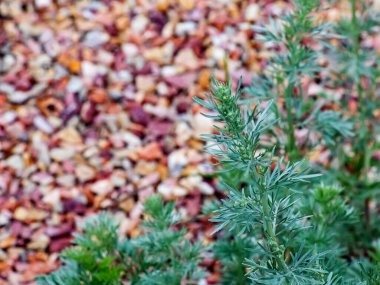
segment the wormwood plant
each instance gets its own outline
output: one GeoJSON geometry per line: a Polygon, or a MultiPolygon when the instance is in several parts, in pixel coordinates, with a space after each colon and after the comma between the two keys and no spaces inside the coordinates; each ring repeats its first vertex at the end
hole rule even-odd
{"type": "Polygon", "coordinates": [[[380,12],[372,9],[370,1],[351,0],[351,17],[344,17],[334,26],[335,32],[341,35],[342,39],[336,46],[330,57],[335,59],[332,72],[336,77],[334,84],[345,88],[347,96],[343,97],[342,107],[351,112],[356,122],[354,130],[355,134],[350,141],[351,148],[347,151],[342,144],[334,153],[338,160],[338,170],[329,172],[346,188],[345,195],[351,199],[352,203],[359,211],[363,213],[360,225],[354,229],[349,237],[352,249],[355,250],[355,254],[362,254],[371,248],[371,244],[380,234],[378,225],[380,221],[376,214],[378,206],[371,208],[371,203],[379,197],[380,183],[378,176],[379,163],[373,156],[374,152],[380,147],[377,137],[379,133],[378,123],[379,115],[376,113],[380,106],[379,99],[380,62],[375,50],[367,48],[363,44],[363,37],[377,34],[380,30],[380,12]]]}
{"type": "MultiPolygon", "coordinates": [[[[247,275],[247,269],[244,262],[252,257],[255,247],[255,242],[251,239],[244,236],[235,235],[233,231],[223,231],[218,233],[217,240],[211,245],[211,250],[215,258],[219,261],[222,266],[221,273],[221,284],[238,285],[251,284],[247,275]]],[[[219,209],[221,205],[221,201],[214,199],[204,201],[202,212],[204,215],[209,216],[219,209]]],[[[222,184],[217,187],[223,189],[222,184]]],[[[231,171],[226,173],[232,173],[231,171]]]]}
{"type": "MultiPolygon", "coordinates": [[[[337,282],[341,273],[336,264],[344,264],[344,260],[337,261],[345,250],[338,244],[330,242],[331,238],[325,230],[330,226],[330,235],[333,230],[332,224],[339,224],[340,216],[306,219],[302,215],[313,215],[314,211],[296,199],[294,189],[304,190],[302,184],[314,175],[306,175],[302,163],[297,161],[303,154],[300,147],[296,146],[295,128],[308,128],[308,138],[312,132],[322,137],[327,146],[333,146],[337,137],[351,137],[352,123],[342,117],[342,113],[331,110],[322,110],[324,103],[319,102],[315,104],[308,97],[302,86],[302,79],[316,77],[321,70],[318,64],[318,53],[313,46],[316,41],[328,48],[327,38],[333,37],[330,25],[316,23],[313,14],[319,7],[319,1],[294,0],[295,10],[278,21],[270,19],[268,26],[255,26],[255,32],[259,34],[259,40],[272,46],[277,52],[264,71],[254,79],[254,83],[243,91],[251,97],[247,99],[241,96],[239,88],[233,96],[231,84],[224,85],[214,81],[214,88],[210,97],[205,101],[196,99],[196,101],[217,115],[208,116],[224,124],[224,128],[217,127],[218,134],[205,136],[211,145],[208,151],[219,159],[219,163],[222,167],[221,185],[228,197],[216,211],[212,221],[219,223],[217,230],[226,229],[236,235],[251,250],[242,255],[234,256],[236,240],[226,233],[226,239],[215,244],[215,255],[223,262],[223,283],[250,284],[248,278],[255,284],[325,284],[337,282]],[[271,100],[280,102],[284,100],[286,113],[283,114],[277,104],[270,103],[264,110],[250,110],[250,104],[271,100]],[[320,244],[314,244],[313,231],[300,230],[312,223],[319,233],[316,238],[320,244]],[[284,158],[277,157],[284,143],[287,158],[291,161],[284,164],[284,158]],[[331,250],[328,256],[336,256],[333,263],[325,255],[325,250],[331,250]],[[245,266],[240,263],[241,258],[249,259],[245,266]],[[333,269],[336,276],[324,269],[333,269]],[[297,208],[301,208],[305,211],[301,214],[297,208]],[[245,276],[237,273],[250,272],[245,276]],[[252,240],[256,240],[256,248],[253,244],[252,240]],[[274,135],[268,140],[268,134],[274,135]],[[234,275],[240,278],[228,278],[234,275]],[[218,254],[221,247],[222,254],[218,254]]],[[[333,188],[320,187],[329,195],[336,196],[333,188]]],[[[337,199],[335,206],[346,207],[344,200],[337,199]]],[[[351,218],[352,211],[347,211],[345,218],[351,218]]],[[[324,211],[320,216],[329,216],[324,211]]]]}
{"type": "Polygon", "coordinates": [[[190,243],[185,237],[186,231],[173,228],[179,221],[179,217],[174,211],[174,202],[164,204],[161,196],[152,196],[145,202],[145,213],[147,217],[142,226],[143,234],[136,238],[120,240],[117,234],[117,225],[110,215],[104,213],[89,219],[81,226],[83,233],[75,234],[73,246],[65,250],[61,255],[63,265],[56,271],[48,275],[38,277],[38,285],[76,285],[80,284],[93,285],[112,285],[123,284],[127,281],[131,284],[141,285],[155,284],[159,285],[168,284],[194,284],[203,275],[199,267],[201,245],[190,243]]]}
{"type": "MultiPolygon", "coordinates": [[[[210,111],[205,115],[218,122],[214,133],[205,135],[207,150],[218,162],[215,168],[219,176],[219,187],[225,194],[223,201],[213,201],[205,206],[205,212],[212,215],[211,220],[216,223],[217,240],[211,248],[215,257],[221,264],[221,284],[348,285],[380,285],[380,249],[378,221],[370,212],[371,200],[376,197],[380,183],[370,175],[378,165],[372,154],[378,149],[377,134],[378,85],[379,81],[378,58],[362,47],[361,36],[379,31],[377,19],[363,2],[352,0],[352,17],[334,26],[318,23],[313,14],[321,8],[317,0],[296,0],[292,11],[277,21],[270,19],[267,25],[254,28],[262,42],[276,52],[263,72],[256,77],[252,85],[243,90],[249,97],[242,95],[240,81],[234,94],[231,82],[223,83],[212,80],[211,94],[204,101],[198,98],[194,100],[210,111]],[[350,119],[344,116],[350,111],[343,104],[340,111],[331,109],[329,100],[310,97],[302,82],[313,78],[322,81],[326,72],[319,64],[320,55],[328,52],[337,59],[336,83],[348,88],[350,94],[357,97],[359,112],[350,119]],[[319,167],[325,174],[321,179],[302,159],[317,143],[323,143],[338,159],[339,172],[319,167]],[[298,146],[295,134],[298,129],[307,131],[306,141],[298,146]],[[353,145],[351,153],[346,152],[343,144],[348,141],[353,145]],[[328,43],[332,38],[337,45],[333,46],[328,43]]],[[[52,274],[38,278],[39,284],[59,285],[90,284],[169,284],[177,285],[197,283],[203,275],[199,268],[203,247],[187,240],[185,230],[178,230],[178,220],[173,203],[164,204],[160,196],[152,196],[145,204],[146,219],[141,229],[143,234],[135,238],[120,240],[117,234],[117,226],[109,215],[103,214],[86,222],[82,227],[82,233],[75,235],[74,246],[62,252],[62,266],[52,274]]],[[[373,215],[378,210],[371,205],[373,215]]]]}
{"type": "Polygon", "coordinates": [[[271,119],[270,113],[271,103],[262,110],[255,108],[251,110],[250,105],[239,106],[240,92],[240,85],[234,95],[231,83],[223,84],[213,80],[214,87],[206,100],[196,99],[197,102],[212,111],[214,115],[205,115],[223,124],[223,127],[216,127],[217,134],[204,135],[204,139],[209,142],[208,150],[218,161],[222,167],[221,171],[228,171],[232,169],[237,169],[241,170],[245,179],[245,188],[237,188],[226,185],[227,197],[215,212],[212,221],[218,223],[217,231],[226,229],[239,237],[253,239],[255,244],[253,257],[245,261],[249,279],[254,284],[333,284],[334,280],[333,274],[325,271],[323,263],[325,252],[319,252],[317,246],[310,250],[305,247],[305,242],[295,238],[301,231],[305,231],[306,222],[296,207],[297,203],[295,196],[297,186],[319,175],[307,174],[302,162],[285,163],[283,158],[274,157],[274,148],[269,148],[264,145],[261,139],[262,134],[276,122],[271,119]]]}
{"type": "Polygon", "coordinates": [[[348,254],[348,250],[346,238],[349,233],[349,226],[357,222],[358,217],[354,210],[341,196],[342,188],[335,185],[331,186],[322,184],[315,187],[311,192],[305,192],[301,200],[300,211],[303,215],[309,215],[310,222],[313,227],[311,231],[304,231],[297,237],[301,240],[305,240],[306,247],[315,252],[320,251],[329,251],[329,255],[324,259],[325,263],[326,269],[345,280],[350,280],[347,268],[350,265],[344,257],[348,254]]]}
{"type": "Polygon", "coordinates": [[[275,156],[274,148],[261,138],[266,130],[276,124],[271,113],[271,103],[262,109],[258,107],[252,108],[250,104],[241,104],[240,82],[234,95],[231,83],[225,84],[213,80],[214,87],[206,100],[194,99],[200,104],[211,111],[207,116],[222,124],[215,127],[217,133],[204,135],[204,139],[208,142],[207,149],[218,161],[216,170],[222,173],[222,182],[227,197],[221,202],[206,206],[207,211],[214,214],[211,220],[218,224],[215,233],[222,230],[227,231],[221,240],[217,241],[213,249],[215,256],[223,263],[222,284],[339,284],[376,285],[380,275],[376,243],[373,247],[372,265],[368,259],[346,258],[349,253],[346,238],[350,230],[350,226],[359,220],[356,212],[341,195],[342,189],[338,186],[321,185],[303,187],[311,178],[315,178],[319,174],[310,174],[302,161],[285,163],[284,158],[275,156]],[[231,173],[240,175],[231,177],[231,173]]]}
{"type": "Polygon", "coordinates": [[[266,25],[260,26],[254,26],[254,30],[257,34],[255,41],[261,42],[275,54],[269,61],[265,70],[254,78],[252,85],[243,90],[250,96],[249,101],[256,102],[271,99],[280,102],[284,101],[286,113],[284,115],[276,104],[272,105],[280,131],[275,128],[271,130],[277,139],[277,146],[286,145],[286,153],[290,160],[298,159],[304,155],[307,148],[299,148],[296,144],[295,129],[307,129],[307,137],[305,145],[313,146],[314,142],[310,140],[311,134],[319,135],[327,145],[334,145],[337,137],[341,136],[346,137],[351,136],[352,123],[342,116],[341,112],[326,109],[327,102],[319,101],[315,103],[308,95],[302,84],[302,80],[318,77],[323,70],[319,63],[320,55],[324,48],[329,48],[328,40],[332,38],[338,38],[338,35],[332,33],[331,25],[316,20],[315,14],[320,8],[320,0],[294,0],[294,10],[277,20],[270,19],[266,25]],[[314,47],[319,45],[319,50],[314,47]]]}

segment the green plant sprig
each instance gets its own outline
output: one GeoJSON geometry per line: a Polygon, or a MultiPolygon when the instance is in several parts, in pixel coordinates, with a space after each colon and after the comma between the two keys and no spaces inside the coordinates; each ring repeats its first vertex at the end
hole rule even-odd
{"type": "Polygon", "coordinates": [[[173,228],[180,220],[174,209],[174,203],[170,202],[165,204],[160,196],[154,195],[145,201],[145,212],[147,218],[142,227],[144,234],[132,239],[126,238],[120,241],[117,232],[118,227],[111,215],[103,213],[92,218],[87,219],[81,228],[84,232],[75,234],[74,245],[63,252],[61,256],[64,265],[51,274],[38,277],[37,282],[41,285],[76,285],[80,284],[93,285],[121,285],[128,281],[131,285],[196,284],[204,275],[199,265],[201,258],[200,252],[202,247],[200,243],[192,243],[185,238],[186,231],[173,228]]]}
{"type": "Polygon", "coordinates": [[[356,122],[353,131],[354,135],[349,142],[352,147],[352,155],[348,155],[340,146],[339,164],[341,167],[335,171],[335,179],[339,180],[347,190],[344,194],[348,197],[359,213],[363,213],[362,220],[366,227],[355,228],[352,235],[352,248],[355,248],[356,254],[362,254],[371,247],[371,243],[380,233],[377,229],[377,215],[373,215],[370,206],[372,199],[379,197],[380,179],[370,179],[370,172],[378,171],[378,163],[372,158],[373,154],[380,146],[376,139],[379,132],[377,119],[374,115],[376,109],[380,108],[378,91],[380,75],[379,71],[380,61],[376,51],[363,47],[362,40],[363,36],[377,34],[380,28],[380,12],[371,9],[369,1],[351,0],[351,15],[340,20],[334,27],[335,32],[339,34],[342,39],[337,45],[332,54],[337,63],[332,70],[342,81],[351,99],[357,97],[357,111],[353,116],[356,122]]]}
{"type": "Polygon", "coordinates": [[[238,236],[250,235],[256,239],[256,247],[262,254],[255,259],[251,259],[246,262],[249,269],[248,277],[259,284],[296,284],[307,279],[310,284],[320,284],[321,280],[328,279],[329,274],[320,267],[318,260],[322,259],[324,253],[316,254],[304,250],[304,245],[300,244],[297,250],[293,252],[293,245],[288,242],[299,229],[304,229],[302,222],[303,218],[295,208],[296,202],[294,198],[292,189],[296,185],[320,175],[306,173],[307,169],[302,169],[302,162],[284,164],[282,158],[275,160],[273,151],[261,147],[261,135],[271,124],[270,103],[262,110],[255,108],[250,110],[250,105],[239,106],[239,84],[235,95],[232,90],[232,84],[223,84],[213,80],[214,84],[211,94],[206,101],[196,98],[197,102],[210,110],[213,115],[208,116],[223,124],[223,127],[216,127],[218,134],[208,135],[203,137],[209,145],[208,152],[214,155],[223,171],[239,169],[243,170],[248,184],[245,189],[236,189],[225,184],[227,195],[218,209],[214,211],[214,215],[211,220],[219,224],[215,231],[226,229],[234,233],[238,236]]]}
{"type": "Polygon", "coordinates": [[[320,8],[320,1],[300,0],[294,2],[294,10],[287,15],[282,17],[280,22],[269,18],[269,23],[263,26],[254,26],[254,30],[257,34],[257,41],[268,43],[282,51],[275,53],[274,57],[269,61],[264,72],[256,77],[251,85],[243,90],[250,96],[248,100],[263,100],[283,98],[285,102],[286,115],[284,117],[275,103],[273,107],[282,133],[287,135],[286,152],[291,161],[299,159],[301,155],[296,144],[295,131],[296,127],[309,128],[309,133],[314,132],[321,135],[326,144],[333,145],[336,137],[340,136],[347,137],[351,136],[352,123],[343,118],[341,113],[333,111],[321,111],[321,105],[313,108],[306,96],[301,83],[302,79],[315,77],[322,69],[318,62],[320,55],[320,50],[315,50],[313,43],[318,42],[321,47],[330,47],[327,39],[340,37],[332,32],[332,25],[325,23],[316,23],[314,16],[315,12],[320,8]],[[313,115],[305,118],[309,112],[313,115]]]}

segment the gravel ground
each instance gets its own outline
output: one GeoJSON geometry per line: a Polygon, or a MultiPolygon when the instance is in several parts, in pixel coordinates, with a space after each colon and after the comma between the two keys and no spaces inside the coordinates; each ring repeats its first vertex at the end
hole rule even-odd
{"type": "MultiPolygon", "coordinates": [[[[212,226],[195,218],[200,212],[202,201],[215,195],[215,181],[210,175],[209,158],[203,152],[199,134],[211,132],[213,122],[200,115],[201,108],[193,103],[193,96],[203,96],[207,91],[211,75],[224,80],[224,61],[228,58],[228,68],[234,83],[242,74],[245,84],[249,83],[253,75],[262,69],[270,55],[264,44],[253,41],[252,24],[280,15],[289,5],[284,1],[182,0],[135,1],[3,0],[0,4],[0,219],[0,284],[33,284],[33,277],[56,268],[58,253],[70,243],[75,224],[84,217],[103,210],[112,211],[121,224],[120,233],[135,237],[142,212],[142,201],[153,192],[158,192],[168,199],[175,199],[182,214],[197,237],[208,239],[212,226]]],[[[348,10],[346,5],[326,10],[324,15],[334,20],[348,10]]],[[[380,36],[369,40],[369,44],[380,49],[380,36]]]]}

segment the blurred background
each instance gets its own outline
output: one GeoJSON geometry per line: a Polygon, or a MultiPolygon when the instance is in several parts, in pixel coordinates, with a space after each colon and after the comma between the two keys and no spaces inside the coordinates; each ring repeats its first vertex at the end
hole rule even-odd
{"type": "MultiPolygon", "coordinates": [[[[84,217],[103,210],[111,210],[119,222],[121,234],[136,236],[142,210],[141,202],[153,192],[158,192],[168,199],[175,199],[184,217],[188,219],[193,232],[202,232],[207,240],[210,229],[194,218],[200,213],[202,201],[216,194],[215,182],[210,173],[209,158],[202,152],[203,144],[199,138],[200,134],[211,132],[213,122],[200,115],[200,107],[192,103],[194,95],[202,97],[208,90],[211,75],[224,81],[226,68],[234,84],[241,75],[245,84],[251,83],[251,78],[264,67],[271,54],[262,43],[255,43],[252,25],[280,15],[290,6],[286,1],[188,0],[95,1],[43,0],[0,0],[0,284],[33,284],[33,277],[56,269],[58,253],[70,243],[75,224],[84,217]]],[[[331,22],[350,14],[349,1],[340,1],[322,13],[331,22]]],[[[376,49],[380,50],[380,35],[368,42],[376,49]]],[[[380,1],[375,1],[374,5],[380,6],[380,1]]]]}

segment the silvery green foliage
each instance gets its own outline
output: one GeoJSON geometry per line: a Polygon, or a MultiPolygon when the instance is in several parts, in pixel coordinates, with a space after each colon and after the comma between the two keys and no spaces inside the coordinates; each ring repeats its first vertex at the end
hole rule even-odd
{"type": "MultiPolygon", "coordinates": [[[[341,22],[333,30],[329,24],[315,24],[313,13],[319,6],[319,0],[295,0],[295,9],[278,21],[270,18],[267,25],[254,28],[260,40],[280,50],[271,61],[268,68],[244,91],[250,95],[249,99],[242,97],[240,82],[234,94],[231,82],[224,84],[214,80],[210,95],[204,100],[196,98],[197,102],[210,111],[204,115],[217,121],[216,132],[203,137],[207,142],[207,151],[217,159],[216,169],[220,178],[220,188],[227,196],[221,201],[207,203],[205,212],[212,213],[219,237],[212,247],[213,255],[221,262],[222,284],[347,285],[380,285],[380,243],[365,233],[363,224],[356,223],[362,215],[352,206],[374,196],[380,185],[377,181],[370,183],[367,173],[372,164],[371,153],[378,145],[374,140],[373,110],[379,107],[377,83],[380,75],[378,58],[359,45],[361,34],[378,32],[378,17],[361,2],[360,18],[354,8],[352,18],[341,22]],[[359,100],[359,127],[354,131],[354,124],[339,112],[328,109],[323,105],[305,100],[301,82],[305,76],[314,77],[321,71],[318,61],[320,51],[313,49],[311,43],[317,41],[326,49],[333,50],[326,40],[332,37],[342,40],[337,50],[338,70],[345,81],[352,81],[359,100]],[[356,173],[337,176],[345,187],[310,184],[311,180],[316,177],[301,159],[303,155],[296,146],[295,128],[304,128],[319,135],[331,150],[342,148],[342,139],[351,137],[356,130],[358,142],[353,144],[360,156],[342,160],[340,164],[360,169],[356,173]],[[358,256],[357,260],[351,261],[346,257],[359,240],[369,256],[358,256]],[[366,91],[361,81],[364,77],[370,82],[371,100],[364,100],[366,91]],[[286,114],[274,103],[284,98],[286,114]],[[353,194],[344,198],[346,188],[353,194]],[[286,157],[279,155],[284,148],[286,157]],[[286,148],[282,146],[285,137],[286,148]]],[[[161,197],[155,196],[147,200],[144,213],[149,217],[142,226],[143,234],[135,238],[119,240],[117,226],[110,215],[103,214],[88,220],[82,227],[82,233],[75,235],[74,246],[62,253],[62,266],[52,274],[38,278],[38,285],[62,285],[181,284],[195,284],[204,276],[199,267],[203,247],[186,239],[186,231],[177,229],[179,220],[172,203],[164,204],[161,197]]],[[[372,218],[368,224],[375,233],[376,218],[372,218]]],[[[361,1],[351,0],[353,8],[361,1]]]]}
{"type": "Polygon", "coordinates": [[[87,219],[82,226],[83,233],[76,233],[73,242],[74,246],[65,250],[61,254],[61,259],[64,264],[56,271],[48,275],[41,276],[37,278],[38,284],[45,285],[75,285],[79,284],[100,285],[116,285],[121,284],[120,280],[122,272],[122,267],[118,264],[117,259],[116,250],[118,245],[117,226],[114,222],[111,217],[104,213],[99,216],[87,219]]]}
{"type": "Polygon", "coordinates": [[[349,153],[340,145],[332,155],[337,156],[338,166],[335,172],[329,172],[332,177],[344,186],[344,195],[349,198],[351,203],[360,214],[360,223],[355,224],[353,230],[346,236],[355,255],[365,255],[372,250],[372,243],[380,236],[378,212],[378,205],[374,210],[370,209],[371,201],[376,201],[379,197],[380,182],[379,175],[379,161],[373,158],[373,154],[379,149],[380,145],[377,138],[379,134],[378,119],[375,114],[380,107],[380,79],[380,59],[376,49],[370,48],[364,40],[380,33],[380,11],[375,9],[375,5],[371,1],[355,0],[350,0],[351,8],[351,15],[346,15],[333,27],[335,33],[339,34],[342,39],[331,51],[330,58],[332,62],[330,73],[334,75],[334,85],[344,88],[346,95],[342,103],[342,108],[348,110],[349,103],[354,103],[356,111],[351,115],[355,121],[353,135],[350,141],[351,149],[349,153]]]}
{"type": "Polygon", "coordinates": [[[93,285],[121,285],[128,281],[128,284],[143,285],[184,284],[192,284],[201,278],[204,274],[199,268],[201,244],[197,243],[192,243],[185,238],[186,231],[173,228],[179,221],[178,216],[174,210],[174,203],[164,204],[161,196],[152,196],[145,202],[145,213],[148,218],[143,224],[144,233],[136,238],[119,240],[117,232],[118,227],[111,215],[103,213],[93,218],[89,218],[82,226],[83,233],[76,234],[73,242],[74,246],[69,248],[61,254],[64,265],[54,272],[48,275],[37,277],[38,285],[76,285],[80,284],[93,285]]]}
{"type": "MultiPolygon", "coordinates": [[[[333,110],[321,111],[323,105],[312,104],[301,84],[302,79],[316,77],[323,69],[318,63],[322,49],[330,48],[329,39],[334,38],[341,38],[333,30],[331,25],[327,23],[318,23],[314,17],[314,12],[320,8],[320,0],[296,0],[294,4],[294,10],[275,20],[270,18],[267,24],[253,26],[257,35],[255,40],[273,48],[275,52],[263,72],[255,77],[252,84],[243,90],[250,96],[246,100],[256,102],[266,100],[281,98],[285,99],[286,114],[282,114],[277,106],[272,106],[282,133],[277,133],[277,137],[287,137],[286,150],[291,159],[299,159],[299,152],[295,145],[295,127],[309,129],[308,138],[313,133],[319,135],[327,145],[333,145],[337,137],[351,137],[353,124],[343,117],[342,113],[333,110]],[[319,43],[320,50],[315,50],[315,43],[319,43]]],[[[312,141],[307,138],[308,143],[312,141]]]]}
{"type": "Polygon", "coordinates": [[[334,279],[331,273],[324,270],[322,262],[326,253],[307,250],[304,243],[294,244],[292,240],[299,230],[305,231],[305,218],[298,212],[295,194],[298,186],[319,175],[313,174],[308,174],[303,162],[284,163],[283,158],[278,158],[274,156],[273,148],[266,148],[262,143],[261,134],[274,123],[271,119],[271,103],[262,109],[257,108],[251,109],[249,105],[239,106],[240,92],[239,85],[237,91],[233,94],[231,83],[223,84],[213,80],[214,85],[206,101],[197,98],[196,101],[210,110],[211,115],[206,115],[222,123],[224,127],[217,127],[217,134],[207,135],[203,138],[208,142],[209,153],[213,154],[219,163],[221,171],[242,170],[246,183],[246,188],[238,188],[225,186],[227,196],[222,202],[219,208],[215,210],[212,220],[218,224],[216,231],[225,230],[229,231],[240,237],[251,237],[255,239],[255,251],[261,253],[245,261],[249,278],[253,284],[329,284],[333,284],[334,279]]]}

